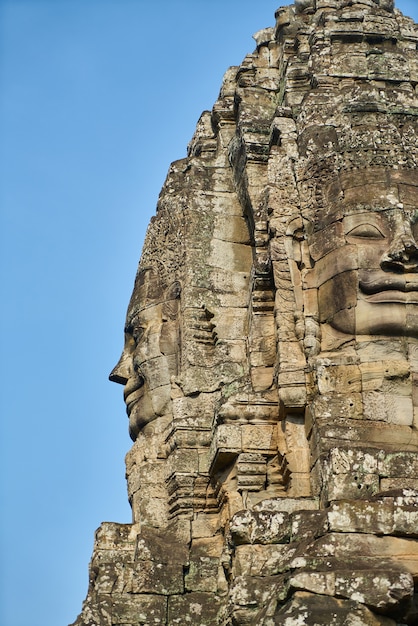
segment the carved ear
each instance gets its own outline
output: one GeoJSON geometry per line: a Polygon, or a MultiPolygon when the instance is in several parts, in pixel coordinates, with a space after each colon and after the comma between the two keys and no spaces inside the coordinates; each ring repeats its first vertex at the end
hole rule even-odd
{"type": "Polygon", "coordinates": [[[170,320],[174,320],[178,318],[179,312],[179,307],[181,291],[181,285],[179,281],[174,281],[176,282],[172,283],[165,293],[165,300],[162,306],[162,311],[163,319],[170,320]]]}
{"type": "Polygon", "coordinates": [[[179,281],[176,281],[171,284],[167,290],[167,300],[175,300],[180,298],[181,290],[181,285],[179,281]]]}

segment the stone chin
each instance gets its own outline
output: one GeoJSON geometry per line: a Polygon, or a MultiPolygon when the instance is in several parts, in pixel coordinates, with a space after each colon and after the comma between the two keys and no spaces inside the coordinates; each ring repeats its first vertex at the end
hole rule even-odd
{"type": "Polygon", "coordinates": [[[146,382],[139,398],[127,397],[127,412],[129,420],[129,435],[134,442],[141,431],[146,431],[148,424],[154,421],[158,418],[171,412],[171,388],[169,384],[152,390],[149,389],[146,382]]]}

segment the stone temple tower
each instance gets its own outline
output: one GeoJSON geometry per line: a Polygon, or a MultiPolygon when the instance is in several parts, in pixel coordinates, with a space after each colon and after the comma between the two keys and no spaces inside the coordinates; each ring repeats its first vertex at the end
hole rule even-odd
{"type": "Polygon", "coordinates": [[[256,50],[226,72],[217,102],[200,117],[185,159],[172,163],[147,234],[126,319],[124,350],[109,379],[123,385],[133,445],[125,460],[133,524],[103,524],[96,534],[88,594],[74,626],[198,625],[203,626],[389,626],[418,624],[418,318],[418,26],[395,8],[392,0],[299,0],[276,11],[275,26],[255,33],[256,50]]]}

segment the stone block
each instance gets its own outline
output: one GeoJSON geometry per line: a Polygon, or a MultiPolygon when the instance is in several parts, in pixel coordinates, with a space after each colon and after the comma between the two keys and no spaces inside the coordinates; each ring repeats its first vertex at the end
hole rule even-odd
{"type": "Polygon", "coordinates": [[[92,560],[92,564],[97,567],[103,564],[115,562],[125,563],[129,563],[134,561],[134,546],[132,546],[131,549],[107,549],[105,550],[95,547],[92,560]]]}
{"type": "Polygon", "coordinates": [[[163,562],[159,562],[155,560],[141,560],[124,569],[124,581],[123,592],[129,594],[144,594],[171,595],[183,593],[184,591],[183,569],[184,565],[177,561],[165,558],[163,562]]]}
{"type": "Polygon", "coordinates": [[[136,626],[148,626],[164,624],[167,618],[167,597],[163,596],[142,594],[138,595],[116,594],[112,594],[112,606],[111,610],[112,620],[111,622],[112,626],[124,626],[127,624],[133,624],[136,626]]]}
{"type": "Polygon", "coordinates": [[[299,409],[306,406],[307,398],[307,392],[305,383],[297,385],[290,385],[286,387],[279,387],[279,395],[280,403],[284,409],[294,410],[299,409]]]}
{"type": "Polygon", "coordinates": [[[393,516],[393,529],[392,534],[407,537],[418,538],[418,507],[395,506],[393,516]]]}
{"type": "Polygon", "coordinates": [[[393,569],[387,569],[383,566],[371,571],[355,569],[335,572],[335,595],[348,598],[367,605],[367,606],[380,612],[392,612],[400,606],[405,611],[405,605],[412,604],[412,598],[414,591],[414,581],[410,573],[393,569]]]}
{"type": "Polygon", "coordinates": [[[297,542],[308,540],[311,541],[316,538],[325,534],[328,530],[328,516],[326,511],[320,510],[305,511],[297,511],[291,514],[291,533],[290,542],[297,542]]]}
{"type": "Polygon", "coordinates": [[[412,489],[408,488],[404,488],[392,494],[389,494],[389,498],[393,494],[394,502],[394,506],[405,506],[418,507],[418,493],[417,486],[412,489]]]}
{"type": "Polygon", "coordinates": [[[234,340],[241,339],[247,332],[247,310],[244,308],[229,307],[227,308],[223,308],[220,315],[215,316],[214,321],[216,334],[218,339],[223,341],[228,340],[234,340]]]}
{"type": "Polygon", "coordinates": [[[208,264],[216,268],[218,268],[232,272],[243,272],[248,271],[251,266],[252,257],[251,259],[252,251],[251,246],[239,243],[226,242],[215,238],[211,242],[211,252],[208,260],[208,264]]]}
{"type": "MultiPolygon", "coordinates": [[[[318,291],[318,300],[319,322],[328,322],[334,327],[333,321],[337,313],[344,311],[351,310],[356,306],[357,298],[357,272],[353,270],[351,271],[345,271],[320,285],[318,291]]],[[[351,330],[354,331],[354,325],[351,330]]]]}
{"type": "Polygon", "coordinates": [[[340,393],[336,392],[331,394],[319,395],[314,400],[312,409],[315,415],[327,417],[327,416],[335,418],[354,419],[363,419],[363,410],[362,395],[360,392],[350,392],[348,393],[340,393]]]}
{"type": "Polygon", "coordinates": [[[300,341],[290,341],[286,342],[280,342],[280,371],[292,371],[296,369],[303,370],[305,366],[305,356],[302,350],[302,345],[300,341]]]}
{"type": "Polygon", "coordinates": [[[248,299],[247,291],[248,289],[248,274],[244,272],[236,272],[232,273],[215,267],[210,273],[210,281],[199,278],[196,283],[189,286],[185,286],[185,294],[187,294],[187,301],[196,306],[207,306],[210,304],[213,308],[227,309],[230,307],[246,307],[248,299]],[[217,305],[213,307],[212,302],[215,296],[217,305]]]}
{"type": "Polygon", "coordinates": [[[216,593],[218,589],[219,566],[220,568],[219,558],[217,558],[206,556],[202,556],[195,558],[191,555],[189,567],[185,574],[184,581],[186,592],[200,592],[198,591],[216,593]]]}
{"type": "Polygon", "coordinates": [[[296,591],[284,605],[279,605],[274,617],[274,624],[278,626],[288,626],[299,622],[301,626],[320,625],[324,624],[324,615],[327,616],[327,626],[340,626],[344,624],[357,624],[361,626],[396,626],[396,621],[383,616],[377,616],[365,606],[355,601],[339,599],[329,596],[301,591],[296,591]]]}
{"type": "MultiPolygon", "coordinates": [[[[306,551],[310,559],[334,557],[338,559],[369,558],[376,559],[377,569],[380,563],[389,559],[394,565],[410,573],[415,579],[417,575],[418,557],[418,543],[406,538],[387,536],[378,537],[373,534],[353,533],[337,533],[331,532],[319,538],[310,544],[306,551]]],[[[296,566],[293,561],[291,567],[296,566]]]]}
{"type": "Polygon", "coordinates": [[[393,394],[384,393],[377,391],[370,391],[363,394],[364,418],[371,420],[376,420],[385,421],[389,423],[407,426],[412,426],[414,418],[412,398],[393,394]]]}
{"type": "MultiPolygon", "coordinates": [[[[166,439],[167,446],[170,451],[177,449],[193,449],[210,445],[212,436],[211,425],[207,427],[205,418],[196,425],[196,419],[192,425],[191,421],[188,417],[183,420],[177,420],[171,425],[171,430],[169,435],[166,439]]],[[[200,398],[201,402],[195,405],[194,411],[201,413],[213,410],[212,402],[208,407],[206,402],[207,398],[200,398]]],[[[161,469],[165,469],[165,465],[160,462],[161,469]]]]}
{"type": "Polygon", "coordinates": [[[114,592],[121,593],[124,591],[124,587],[126,576],[126,571],[132,571],[133,566],[131,563],[119,562],[117,561],[117,557],[115,554],[114,560],[107,562],[93,561],[92,564],[96,571],[95,584],[95,592],[98,594],[110,594],[114,592]]]}
{"type": "Polygon", "coordinates": [[[239,545],[235,547],[235,555],[233,561],[233,569],[234,577],[241,576],[272,576],[286,572],[289,568],[290,563],[298,547],[287,544],[254,544],[252,545],[239,545]]]}
{"type": "Polygon", "coordinates": [[[418,434],[408,426],[398,425],[395,429],[392,424],[376,421],[347,419],[343,421],[334,419],[330,416],[328,417],[317,417],[316,420],[317,427],[316,434],[321,450],[325,451],[329,448],[347,446],[349,441],[355,450],[358,447],[369,449],[373,447],[390,451],[402,450],[409,451],[413,451],[417,449],[418,441],[418,434]]]}
{"type": "Polygon", "coordinates": [[[144,526],[154,528],[161,528],[166,525],[168,516],[167,496],[167,492],[163,498],[156,498],[153,487],[149,487],[135,492],[132,497],[131,504],[134,518],[140,522],[144,526]]]}
{"type": "Polygon", "coordinates": [[[330,475],[327,480],[323,492],[325,500],[329,502],[338,500],[353,499],[351,500],[367,499],[379,492],[379,476],[376,474],[370,474],[357,472],[353,475],[352,473],[346,474],[330,475]]]}
{"type": "Polygon", "coordinates": [[[264,391],[270,389],[273,383],[274,369],[273,367],[264,367],[253,367],[251,370],[251,380],[254,391],[264,391]]]}
{"type": "Polygon", "coordinates": [[[208,474],[210,466],[209,450],[198,450],[198,472],[201,474],[208,474]]]}
{"type": "Polygon", "coordinates": [[[294,498],[304,498],[308,497],[312,495],[312,481],[310,473],[303,473],[293,472],[290,478],[289,495],[294,498]]]}
{"type": "Polygon", "coordinates": [[[417,480],[414,478],[409,478],[400,477],[396,478],[381,478],[380,483],[380,491],[384,492],[389,491],[395,489],[400,489],[404,487],[414,489],[417,484],[417,480]]]}
{"type": "Polygon", "coordinates": [[[224,449],[242,451],[242,435],[241,426],[229,424],[219,424],[215,432],[215,436],[212,444],[212,448],[219,449],[224,449]]]}
{"type": "Polygon", "coordinates": [[[252,345],[250,351],[250,363],[252,367],[269,367],[273,366],[275,361],[276,355],[276,342],[274,337],[270,338],[265,338],[256,342],[259,345],[252,345]],[[256,349],[260,347],[262,349],[256,349]]]}
{"type": "Polygon", "coordinates": [[[145,484],[152,484],[156,487],[162,480],[164,476],[164,466],[161,460],[152,459],[152,461],[135,464],[129,473],[129,479],[132,484],[136,484],[137,488],[139,488],[145,484]]]}
{"type": "Polygon", "coordinates": [[[197,473],[199,468],[199,463],[198,452],[196,449],[188,448],[178,448],[173,450],[168,458],[168,469],[169,473],[180,472],[197,473]]]}
{"type": "Polygon", "coordinates": [[[333,392],[353,394],[351,393],[361,392],[362,388],[361,381],[361,371],[357,365],[346,365],[344,366],[319,366],[317,370],[317,377],[319,392],[323,395],[327,395],[333,392]]]}
{"type": "Polygon", "coordinates": [[[377,535],[386,534],[391,534],[394,526],[394,511],[393,504],[384,502],[346,501],[332,503],[328,512],[328,518],[329,528],[331,532],[340,532],[347,533],[354,532],[373,533],[377,535]]]}
{"type": "Polygon", "coordinates": [[[192,625],[207,626],[216,626],[219,624],[218,617],[225,600],[221,597],[213,593],[196,592],[192,592],[185,595],[173,596],[168,599],[168,615],[167,624],[184,626],[188,624],[192,625]]]}
{"type": "Polygon", "coordinates": [[[216,214],[214,224],[214,232],[217,239],[227,242],[246,244],[250,244],[250,239],[247,221],[242,216],[234,215],[230,215],[216,214]]]}
{"type": "Polygon", "coordinates": [[[226,584],[224,571],[222,565],[222,559],[224,544],[220,535],[193,540],[191,547],[189,566],[185,571],[185,586],[187,591],[200,591],[225,592],[226,584]]]}
{"type": "Polygon", "coordinates": [[[192,531],[192,538],[193,540],[201,538],[208,538],[212,537],[217,534],[220,529],[220,521],[219,517],[217,513],[205,513],[197,512],[195,516],[191,523],[192,531]]]}
{"type": "Polygon", "coordinates": [[[190,434],[195,436],[197,424],[201,429],[206,428],[210,429],[212,426],[214,406],[217,400],[217,393],[212,394],[205,394],[198,397],[189,397],[181,395],[173,400],[173,414],[174,419],[172,423],[173,433],[175,437],[178,429],[183,429],[190,430],[190,434]]]}
{"type": "Polygon", "coordinates": [[[116,623],[112,621],[112,597],[108,594],[96,594],[93,598],[88,594],[81,613],[75,622],[70,626],[83,626],[86,624],[99,624],[105,626],[112,626],[116,623]]]}
{"type": "Polygon", "coordinates": [[[289,513],[283,512],[273,512],[244,510],[234,515],[230,523],[230,533],[233,540],[236,545],[247,544],[254,544],[286,543],[289,541],[291,530],[289,513]]]}
{"type": "Polygon", "coordinates": [[[137,534],[137,542],[135,554],[135,561],[154,561],[157,563],[175,563],[186,564],[188,559],[188,551],[187,547],[178,541],[175,534],[166,530],[161,531],[151,528],[141,527],[141,532],[137,534]]]}
{"type": "Polygon", "coordinates": [[[398,452],[388,452],[379,462],[378,470],[381,476],[387,478],[403,477],[418,479],[418,452],[408,451],[400,451],[398,452]]]}
{"type": "Polygon", "coordinates": [[[253,424],[255,425],[242,425],[242,447],[244,451],[256,450],[260,452],[268,452],[273,454],[277,452],[277,427],[272,425],[253,424]]]}
{"type": "Polygon", "coordinates": [[[239,474],[257,475],[261,473],[261,474],[266,475],[266,458],[262,454],[256,453],[246,453],[244,452],[239,455],[237,462],[237,470],[239,474]]]}
{"type": "Polygon", "coordinates": [[[296,512],[317,510],[319,507],[319,502],[317,498],[301,498],[284,497],[280,498],[265,499],[253,507],[255,512],[281,512],[292,513],[296,512]]]}
{"type": "Polygon", "coordinates": [[[131,550],[135,544],[139,530],[139,525],[135,524],[123,524],[108,522],[103,522],[96,532],[96,545],[102,549],[120,549],[131,550]]]}
{"type": "Polygon", "coordinates": [[[236,578],[230,591],[230,601],[233,607],[233,623],[245,625],[257,624],[257,616],[264,607],[273,598],[280,601],[286,599],[287,589],[284,577],[280,575],[271,577],[250,577],[240,576],[236,578]]]}
{"type": "MultiPolygon", "coordinates": [[[[260,312],[253,316],[250,329],[251,345],[253,345],[252,341],[267,339],[270,341],[275,337],[275,329],[274,316],[272,312],[264,314],[260,312]]],[[[265,291],[253,292],[253,305],[255,307],[257,295],[258,297],[258,301],[272,302],[274,300],[273,293],[270,289],[265,291]]]]}
{"type": "Polygon", "coordinates": [[[365,474],[377,473],[381,452],[378,450],[370,448],[349,448],[337,447],[330,450],[328,460],[323,462],[329,464],[331,472],[335,474],[345,474],[350,472],[354,473],[359,472],[365,474]]]}
{"type": "Polygon", "coordinates": [[[292,590],[306,591],[322,595],[335,596],[335,579],[336,575],[335,572],[297,572],[291,576],[289,580],[289,585],[292,590]]]}
{"type": "Polygon", "coordinates": [[[375,339],[372,342],[369,337],[360,337],[362,336],[356,338],[356,351],[361,363],[372,363],[392,360],[401,361],[405,358],[405,351],[401,341],[397,338],[375,339]]]}

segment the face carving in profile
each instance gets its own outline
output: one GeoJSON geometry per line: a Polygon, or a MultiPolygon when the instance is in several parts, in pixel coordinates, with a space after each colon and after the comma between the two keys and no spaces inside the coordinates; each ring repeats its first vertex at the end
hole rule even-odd
{"type": "Polygon", "coordinates": [[[338,198],[334,197],[322,218],[324,227],[318,219],[316,228],[308,239],[311,256],[314,260],[314,266],[311,270],[318,292],[319,321],[343,333],[355,335],[366,335],[373,334],[418,336],[418,209],[418,187],[412,184],[409,178],[402,180],[402,174],[397,173],[395,181],[388,175],[373,183],[364,183],[340,188],[338,198]]]}
{"type": "Polygon", "coordinates": [[[109,376],[110,380],[124,385],[124,398],[129,419],[129,430],[131,438],[135,440],[142,429],[149,423],[161,416],[169,413],[171,405],[171,378],[177,375],[178,367],[178,322],[179,290],[177,283],[167,290],[162,290],[159,285],[158,276],[151,270],[145,270],[138,274],[132,296],[128,308],[125,329],[125,343],[121,358],[109,376]]]}

